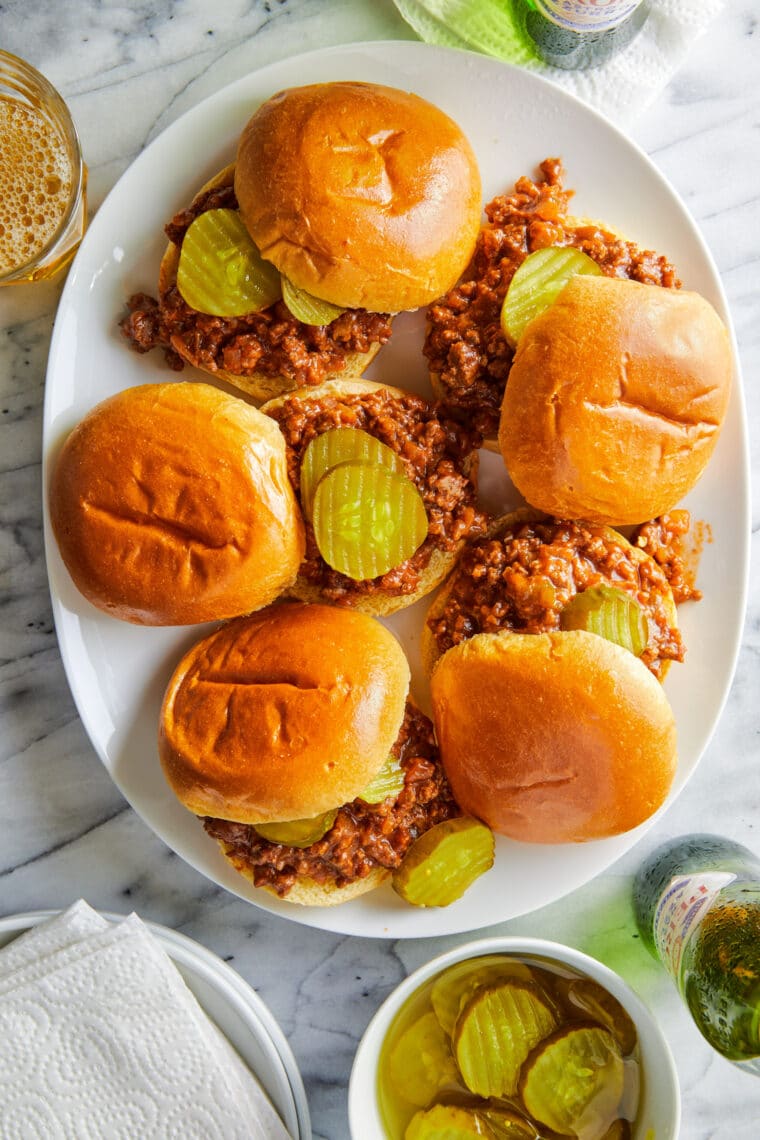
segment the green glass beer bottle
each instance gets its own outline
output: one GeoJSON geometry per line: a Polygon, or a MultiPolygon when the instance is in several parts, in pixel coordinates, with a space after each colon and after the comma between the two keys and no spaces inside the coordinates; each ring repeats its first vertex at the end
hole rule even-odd
{"type": "Polygon", "coordinates": [[[744,846],[717,836],[697,834],[674,839],[657,849],[640,868],[634,882],[634,907],[639,931],[647,947],[668,968],[699,1030],[713,1048],[748,1072],[760,1076],[760,860],[744,846]]]}
{"type": "Polygon", "coordinates": [[[565,69],[584,69],[603,63],[625,47],[641,30],[649,14],[649,0],[513,0],[513,4],[522,32],[530,47],[548,64],[565,69]]]}

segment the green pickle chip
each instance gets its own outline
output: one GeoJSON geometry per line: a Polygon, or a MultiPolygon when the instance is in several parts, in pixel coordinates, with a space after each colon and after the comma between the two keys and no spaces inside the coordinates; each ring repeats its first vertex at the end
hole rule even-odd
{"type": "Polygon", "coordinates": [[[380,803],[390,797],[397,798],[403,789],[405,782],[405,774],[399,759],[394,756],[390,755],[378,774],[362,791],[357,798],[368,804],[380,803]]]}
{"type": "Polygon", "coordinates": [[[335,467],[344,462],[352,462],[381,465],[404,475],[405,469],[402,460],[394,451],[368,432],[353,427],[341,427],[328,430],[312,439],[305,450],[301,463],[300,478],[301,501],[304,513],[311,522],[314,493],[321,478],[335,467]]]}
{"type": "Polygon", "coordinates": [[[437,824],[417,838],[411,845],[398,868],[393,871],[392,887],[402,898],[416,906],[445,906],[457,900],[477,878],[494,864],[494,835],[486,825],[470,817],[458,817],[437,824]]]}
{"type": "Polygon", "coordinates": [[[404,1134],[404,1140],[468,1140],[472,1137],[485,1137],[489,1140],[493,1137],[493,1132],[486,1127],[479,1112],[470,1108],[453,1105],[436,1104],[424,1112],[417,1112],[408,1125],[404,1134]]]}
{"type": "Polygon", "coordinates": [[[533,1053],[524,1067],[519,1088],[526,1108],[536,1120],[562,1135],[577,1136],[602,1136],[614,1121],[624,1092],[624,1063],[616,1038],[609,1030],[589,1024],[564,1029],[540,1045],[533,1053]]]}
{"type": "Polygon", "coordinates": [[[549,247],[537,250],[527,256],[516,271],[510,283],[502,305],[501,316],[501,327],[505,337],[512,346],[516,345],[528,323],[551,305],[571,278],[577,274],[590,275],[602,275],[602,269],[590,257],[574,247],[549,247]]]}
{"type": "Polygon", "coordinates": [[[405,1100],[414,1106],[426,1107],[440,1090],[456,1082],[458,1075],[451,1051],[449,1040],[442,1030],[434,1013],[430,1011],[424,1014],[406,1029],[394,1047],[389,1058],[389,1075],[396,1092],[405,1100]]]}
{"type": "Polygon", "coordinates": [[[313,502],[313,525],[317,546],[325,562],[340,573],[359,581],[378,577],[410,558],[426,538],[428,522],[423,501],[415,485],[407,476],[374,463],[345,462],[339,464],[322,477],[317,486],[313,502]]]}
{"type": "Polygon", "coordinates": [[[321,839],[334,824],[337,813],[337,808],[314,817],[291,821],[254,824],[254,829],[261,837],[271,842],[301,848],[307,847],[321,839]]]}
{"type": "Polygon", "coordinates": [[[470,1091],[484,1097],[498,1097],[513,1096],[517,1090],[521,1067],[533,1048],[556,1029],[557,1023],[554,1011],[538,990],[530,984],[514,979],[477,991],[464,1008],[456,1023],[453,1040],[455,1057],[465,1084],[470,1091]]]}
{"type": "Polygon", "coordinates": [[[581,1009],[586,1016],[600,1023],[611,1031],[615,1037],[624,1056],[631,1054],[637,1045],[637,1033],[634,1021],[619,1001],[602,986],[591,979],[580,978],[572,981],[569,987],[568,994],[570,1001],[581,1009]]]}
{"type": "Polygon", "coordinates": [[[325,326],[329,324],[347,310],[343,308],[318,298],[298,287],[283,275],[281,279],[282,296],[284,303],[293,317],[305,324],[312,326],[325,326]]]}
{"type": "Polygon", "coordinates": [[[281,295],[280,275],[273,265],[263,259],[236,210],[228,209],[215,209],[202,212],[190,225],[182,241],[177,272],[177,287],[185,302],[197,311],[211,315],[233,317],[259,311],[273,304],[281,295]]]}
{"type": "Polygon", "coordinates": [[[534,975],[529,966],[515,959],[511,959],[505,955],[488,955],[474,960],[470,959],[456,963],[447,969],[436,978],[431,988],[431,1003],[441,1025],[447,1033],[452,1034],[461,1009],[477,990],[509,978],[517,978],[524,981],[534,981],[534,975]]]}
{"type": "Polygon", "coordinates": [[[560,616],[561,630],[583,630],[594,633],[627,649],[638,657],[645,651],[648,641],[648,622],[642,606],[630,594],[617,587],[601,584],[589,588],[574,595],[562,610],[560,616]]]}

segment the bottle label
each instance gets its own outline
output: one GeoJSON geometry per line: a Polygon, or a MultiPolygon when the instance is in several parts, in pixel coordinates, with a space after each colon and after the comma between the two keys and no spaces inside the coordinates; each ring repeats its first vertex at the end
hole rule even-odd
{"type": "Polygon", "coordinates": [[[605,31],[615,27],[629,17],[640,4],[642,0],[533,0],[534,7],[549,20],[563,28],[580,33],[605,31]]]}
{"type": "Polygon", "coordinates": [[[680,971],[684,950],[708,908],[721,889],[737,879],[734,873],[713,872],[674,877],[660,897],[653,917],[653,937],[658,955],[675,980],[680,984],[680,971]]]}

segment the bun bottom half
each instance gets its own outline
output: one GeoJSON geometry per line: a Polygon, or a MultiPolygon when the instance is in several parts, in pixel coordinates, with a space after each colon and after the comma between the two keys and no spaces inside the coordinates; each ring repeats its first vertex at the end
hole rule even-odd
{"type": "MultiPolygon", "coordinates": [[[[434,547],[427,562],[420,571],[417,585],[412,592],[397,594],[379,591],[364,593],[358,591],[350,595],[346,603],[353,609],[377,618],[387,617],[412,605],[435,590],[450,575],[467,540],[462,539],[453,550],[444,550],[434,547]]],[[[371,395],[384,391],[399,399],[409,397],[410,393],[394,387],[357,377],[343,377],[319,385],[313,388],[302,388],[274,399],[261,406],[261,412],[276,417],[288,399],[295,399],[306,404],[329,400],[341,400],[348,397],[371,395]]],[[[329,601],[321,585],[313,583],[301,570],[287,592],[289,596],[310,603],[329,601]]],[[[461,472],[476,481],[478,467],[478,451],[473,451],[464,462],[461,472]]]]}
{"type": "MultiPolygon", "coordinates": [[[[384,868],[378,866],[366,876],[343,886],[338,886],[334,883],[320,883],[311,878],[299,878],[292,886],[282,901],[302,906],[335,906],[349,901],[373,890],[382,884],[389,876],[391,872],[384,868]]],[[[223,855],[236,871],[252,883],[254,878],[251,868],[244,859],[239,858],[229,846],[219,840],[219,846],[223,855]]],[[[276,898],[280,897],[274,889],[266,886],[260,886],[256,889],[264,890],[276,898]]]]}

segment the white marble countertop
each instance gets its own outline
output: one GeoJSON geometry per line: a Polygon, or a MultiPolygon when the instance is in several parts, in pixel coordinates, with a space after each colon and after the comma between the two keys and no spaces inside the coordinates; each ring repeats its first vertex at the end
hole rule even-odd
{"type": "MultiPolygon", "coordinates": [[[[300,926],[253,907],[210,883],[172,854],[125,803],[96,758],[70,696],[53,629],[42,542],[40,451],[45,365],[60,283],[0,292],[0,523],[0,710],[0,914],[64,905],[81,895],[98,908],[128,912],[180,929],[231,962],[256,988],[286,1031],[304,1077],[316,1139],[347,1137],[346,1086],[356,1043],[377,1005],[410,970],[466,936],[398,942],[351,938],[300,926]]],[[[760,280],[760,99],[758,84],[760,22],[754,0],[733,0],[654,104],[629,131],[680,192],[708,242],[724,281],[740,346],[752,445],[754,573],[736,677],[721,721],[694,777],[676,802],[628,855],[571,897],[490,930],[556,938],[592,953],[620,972],[657,1011],[674,1053],[682,1083],[684,1140],[755,1140],[760,1133],[760,1084],[710,1051],[684,1011],[669,980],[635,939],[629,903],[631,875],[645,853],[667,836],[701,829],[728,834],[760,851],[760,580],[756,571],[760,553],[760,399],[756,383],[760,360],[756,297],[760,280]]],[[[117,178],[150,139],[188,107],[249,70],[300,51],[340,42],[413,37],[388,0],[233,0],[116,4],[82,0],[5,0],[0,7],[0,46],[30,60],[56,84],[73,108],[90,170],[90,202],[95,210],[117,178]]]]}

